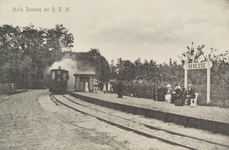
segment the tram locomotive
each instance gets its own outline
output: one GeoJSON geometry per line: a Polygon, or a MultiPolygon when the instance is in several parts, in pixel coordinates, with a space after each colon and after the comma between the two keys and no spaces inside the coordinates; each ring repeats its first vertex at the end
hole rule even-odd
{"type": "Polygon", "coordinates": [[[64,70],[59,67],[59,69],[54,69],[50,70],[50,83],[49,92],[51,92],[55,94],[62,94],[67,93],[67,85],[69,78],[68,71],[66,70],[64,70]]]}

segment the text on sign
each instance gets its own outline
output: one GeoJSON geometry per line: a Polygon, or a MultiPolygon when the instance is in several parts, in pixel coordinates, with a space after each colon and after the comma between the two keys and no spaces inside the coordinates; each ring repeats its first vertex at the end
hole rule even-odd
{"type": "Polygon", "coordinates": [[[197,69],[207,69],[207,63],[205,62],[201,62],[203,63],[189,63],[187,64],[187,68],[188,70],[197,69]]]}

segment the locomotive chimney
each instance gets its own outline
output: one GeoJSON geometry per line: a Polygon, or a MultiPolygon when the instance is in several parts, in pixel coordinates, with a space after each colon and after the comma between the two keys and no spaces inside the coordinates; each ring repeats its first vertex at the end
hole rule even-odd
{"type": "Polygon", "coordinates": [[[61,66],[59,66],[59,69],[61,69],[61,66]]]}

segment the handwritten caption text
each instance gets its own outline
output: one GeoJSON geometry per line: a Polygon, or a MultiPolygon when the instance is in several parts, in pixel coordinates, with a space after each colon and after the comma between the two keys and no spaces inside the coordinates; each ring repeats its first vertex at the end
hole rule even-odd
{"type": "Polygon", "coordinates": [[[12,12],[70,12],[70,7],[48,7],[40,8],[24,7],[25,8],[19,7],[13,7],[12,10],[12,12]]]}

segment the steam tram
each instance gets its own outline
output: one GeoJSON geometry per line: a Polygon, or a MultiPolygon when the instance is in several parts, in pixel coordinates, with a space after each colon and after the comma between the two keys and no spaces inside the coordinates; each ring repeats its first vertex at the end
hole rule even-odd
{"type": "Polygon", "coordinates": [[[56,94],[60,94],[67,93],[67,85],[69,78],[68,71],[66,70],[64,70],[59,67],[59,69],[54,69],[50,70],[50,83],[49,92],[55,93],[56,94]]]}

